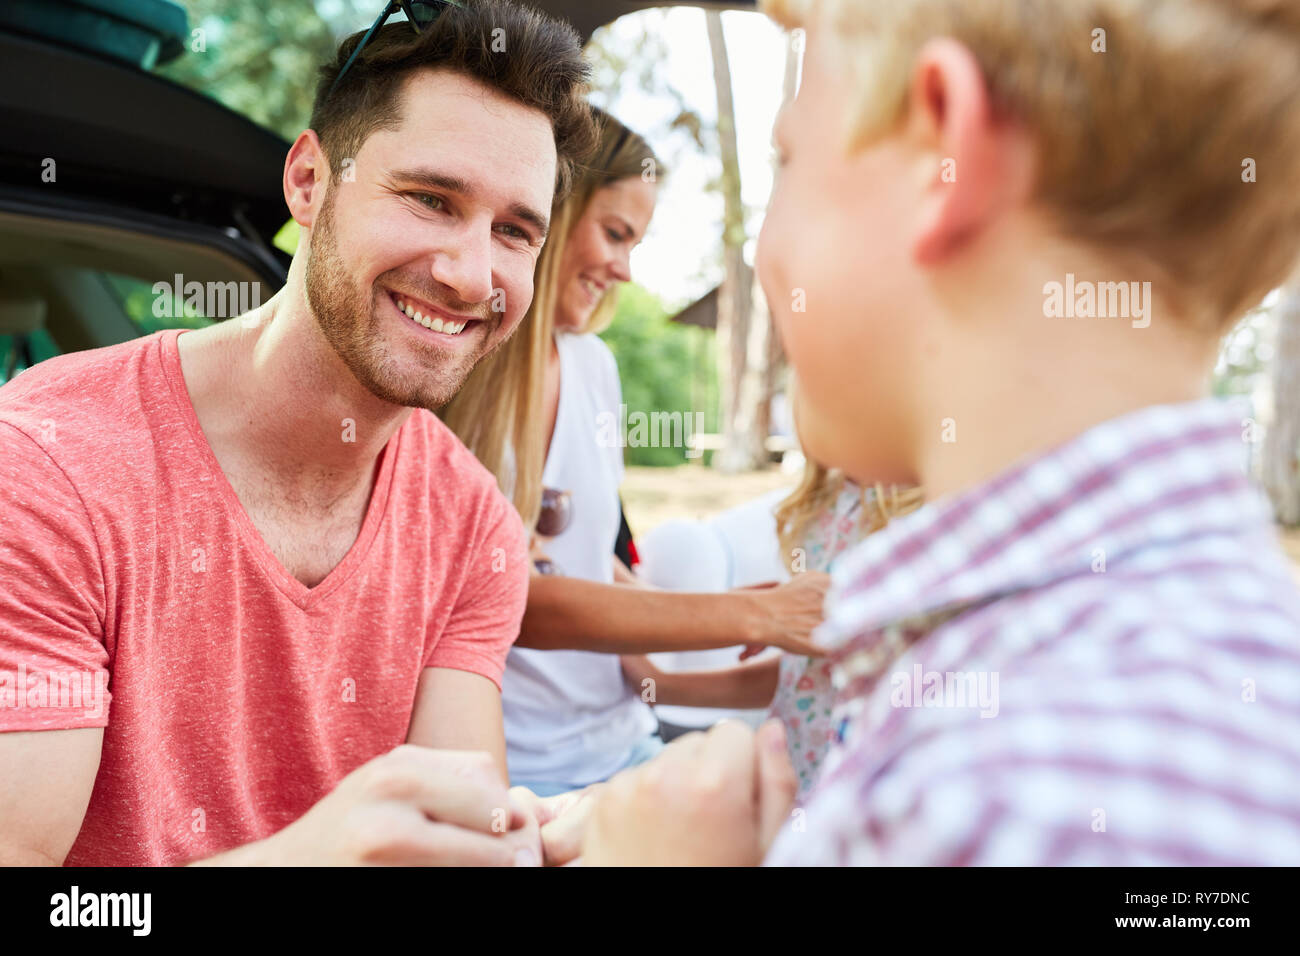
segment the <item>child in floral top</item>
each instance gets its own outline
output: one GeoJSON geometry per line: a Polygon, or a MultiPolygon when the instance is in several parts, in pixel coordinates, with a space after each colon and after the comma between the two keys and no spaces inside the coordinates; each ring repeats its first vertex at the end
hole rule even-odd
{"type": "MultiPolygon", "coordinates": [[[[820,658],[782,654],[723,670],[667,673],[642,656],[623,656],[624,674],[643,691],[643,700],[668,705],[749,708],[771,705],[770,715],[781,719],[785,725],[791,760],[798,778],[798,797],[801,801],[812,787],[835,732],[832,717],[835,692],[832,686],[830,664],[820,658]]],[[[800,485],[774,511],[783,559],[791,572],[829,571],[837,558],[893,518],[914,511],[922,502],[920,489],[864,489],[838,474],[809,462],[800,485]]]]}
{"type": "MultiPolygon", "coordinates": [[[[785,726],[791,759],[798,778],[798,798],[802,800],[815,779],[822,759],[833,738],[831,664],[820,658],[782,654],[779,658],[779,676],[769,715],[781,718],[785,726]]],[[[796,547],[783,548],[783,553],[792,554],[789,562],[797,570],[829,571],[836,558],[861,540],[864,534],[859,525],[865,499],[875,495],[845,481],[831,508],[823,510],[809,522],[796,547]]],[[[782,516],[791,516],[791,502],[797,502],[797,491],[777,512],[778,526],[782,526],[782,516]]]]}

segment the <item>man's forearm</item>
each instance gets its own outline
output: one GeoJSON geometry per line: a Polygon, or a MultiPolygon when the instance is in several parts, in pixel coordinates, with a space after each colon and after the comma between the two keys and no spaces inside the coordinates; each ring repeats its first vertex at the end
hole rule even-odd
{"type": "Polygon", "coordinates": [[[630,654],[709,649],[758,642],[760,616],[752,593],[688,593],[645,588],[635,585],[605,584],[561,576],[535,575],[530,581],[528,601],[517,646],[534,648],[586,650],[630,654]]]}

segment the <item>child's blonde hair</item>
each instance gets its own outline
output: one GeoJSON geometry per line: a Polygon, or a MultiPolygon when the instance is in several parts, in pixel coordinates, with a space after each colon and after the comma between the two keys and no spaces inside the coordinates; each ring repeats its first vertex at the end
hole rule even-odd
{"type": "Polygon", "coordinates": [[[1198,326],[1220,332],[1287,278],[1300,258],[1300,2],[1288,0],[761,0],[764,9],[786,27],[816,27],[830,69],[847,79],[852,93],[845,138],[847,149],[857,149],[891,130],[904,114],[915,56],[931,37],[952,37],[971,50],[983,70],[996,110],[1021,119],[1036,137],[1040,160],[1034,198],[1058,220],[1062,231],[1156,272],[1165,295],[1198,326]]]}
{"type": "MultiPolygon", "coordinates": [[[[807,536],[812,525],[822,516],[833,510],[847,479],[841,471],[829,469],[808,459],[800,483],[777,507],[774,511],[783,560],[791,573],[805,568],[795,568],[795,557],[806,545],[807,536]]],[[[923,490],[916,486],[903,487],[892,485],[887,488],[878,483],[873,488],[862,488],[857,530],[863,537],[886,526],[890,520],[911,513],[924,503],[923,490]]]]}

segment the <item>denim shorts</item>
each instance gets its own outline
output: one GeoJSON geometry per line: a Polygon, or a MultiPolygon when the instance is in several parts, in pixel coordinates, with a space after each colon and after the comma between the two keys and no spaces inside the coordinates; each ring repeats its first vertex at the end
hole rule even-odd
{"type": "MultiPolygon", "coordinates": [[[[659,753],[665,745],[659,735],[651,735],[644,738],[634,746],[627,761],[615,773],[644,763],[659,753]]],[[[512,786],[524,786],[540,797],[546,797],[584,788],[587,783],[568,783],[544,780],[533,781],[529,780],[512,780],[512,786]]]]}

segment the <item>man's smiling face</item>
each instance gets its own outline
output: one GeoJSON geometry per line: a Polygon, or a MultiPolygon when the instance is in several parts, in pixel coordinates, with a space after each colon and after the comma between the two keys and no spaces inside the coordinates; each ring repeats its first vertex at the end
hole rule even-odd
{"type": "Polygon", "coordinates": [[[464,75],[446,70],[422,70],[407,79],[400,100],[400,126],[371,133],[342,177],[330,183],[309,237],[306,282],[307,299],[326,339],[359,381],[377,397],[402,406],[439,408],[456,393],[476,363],[512,335],[532,301],[534,268],[545,239],[554,192],[557,161],[554,134],[548,117],[464,75]]]}

